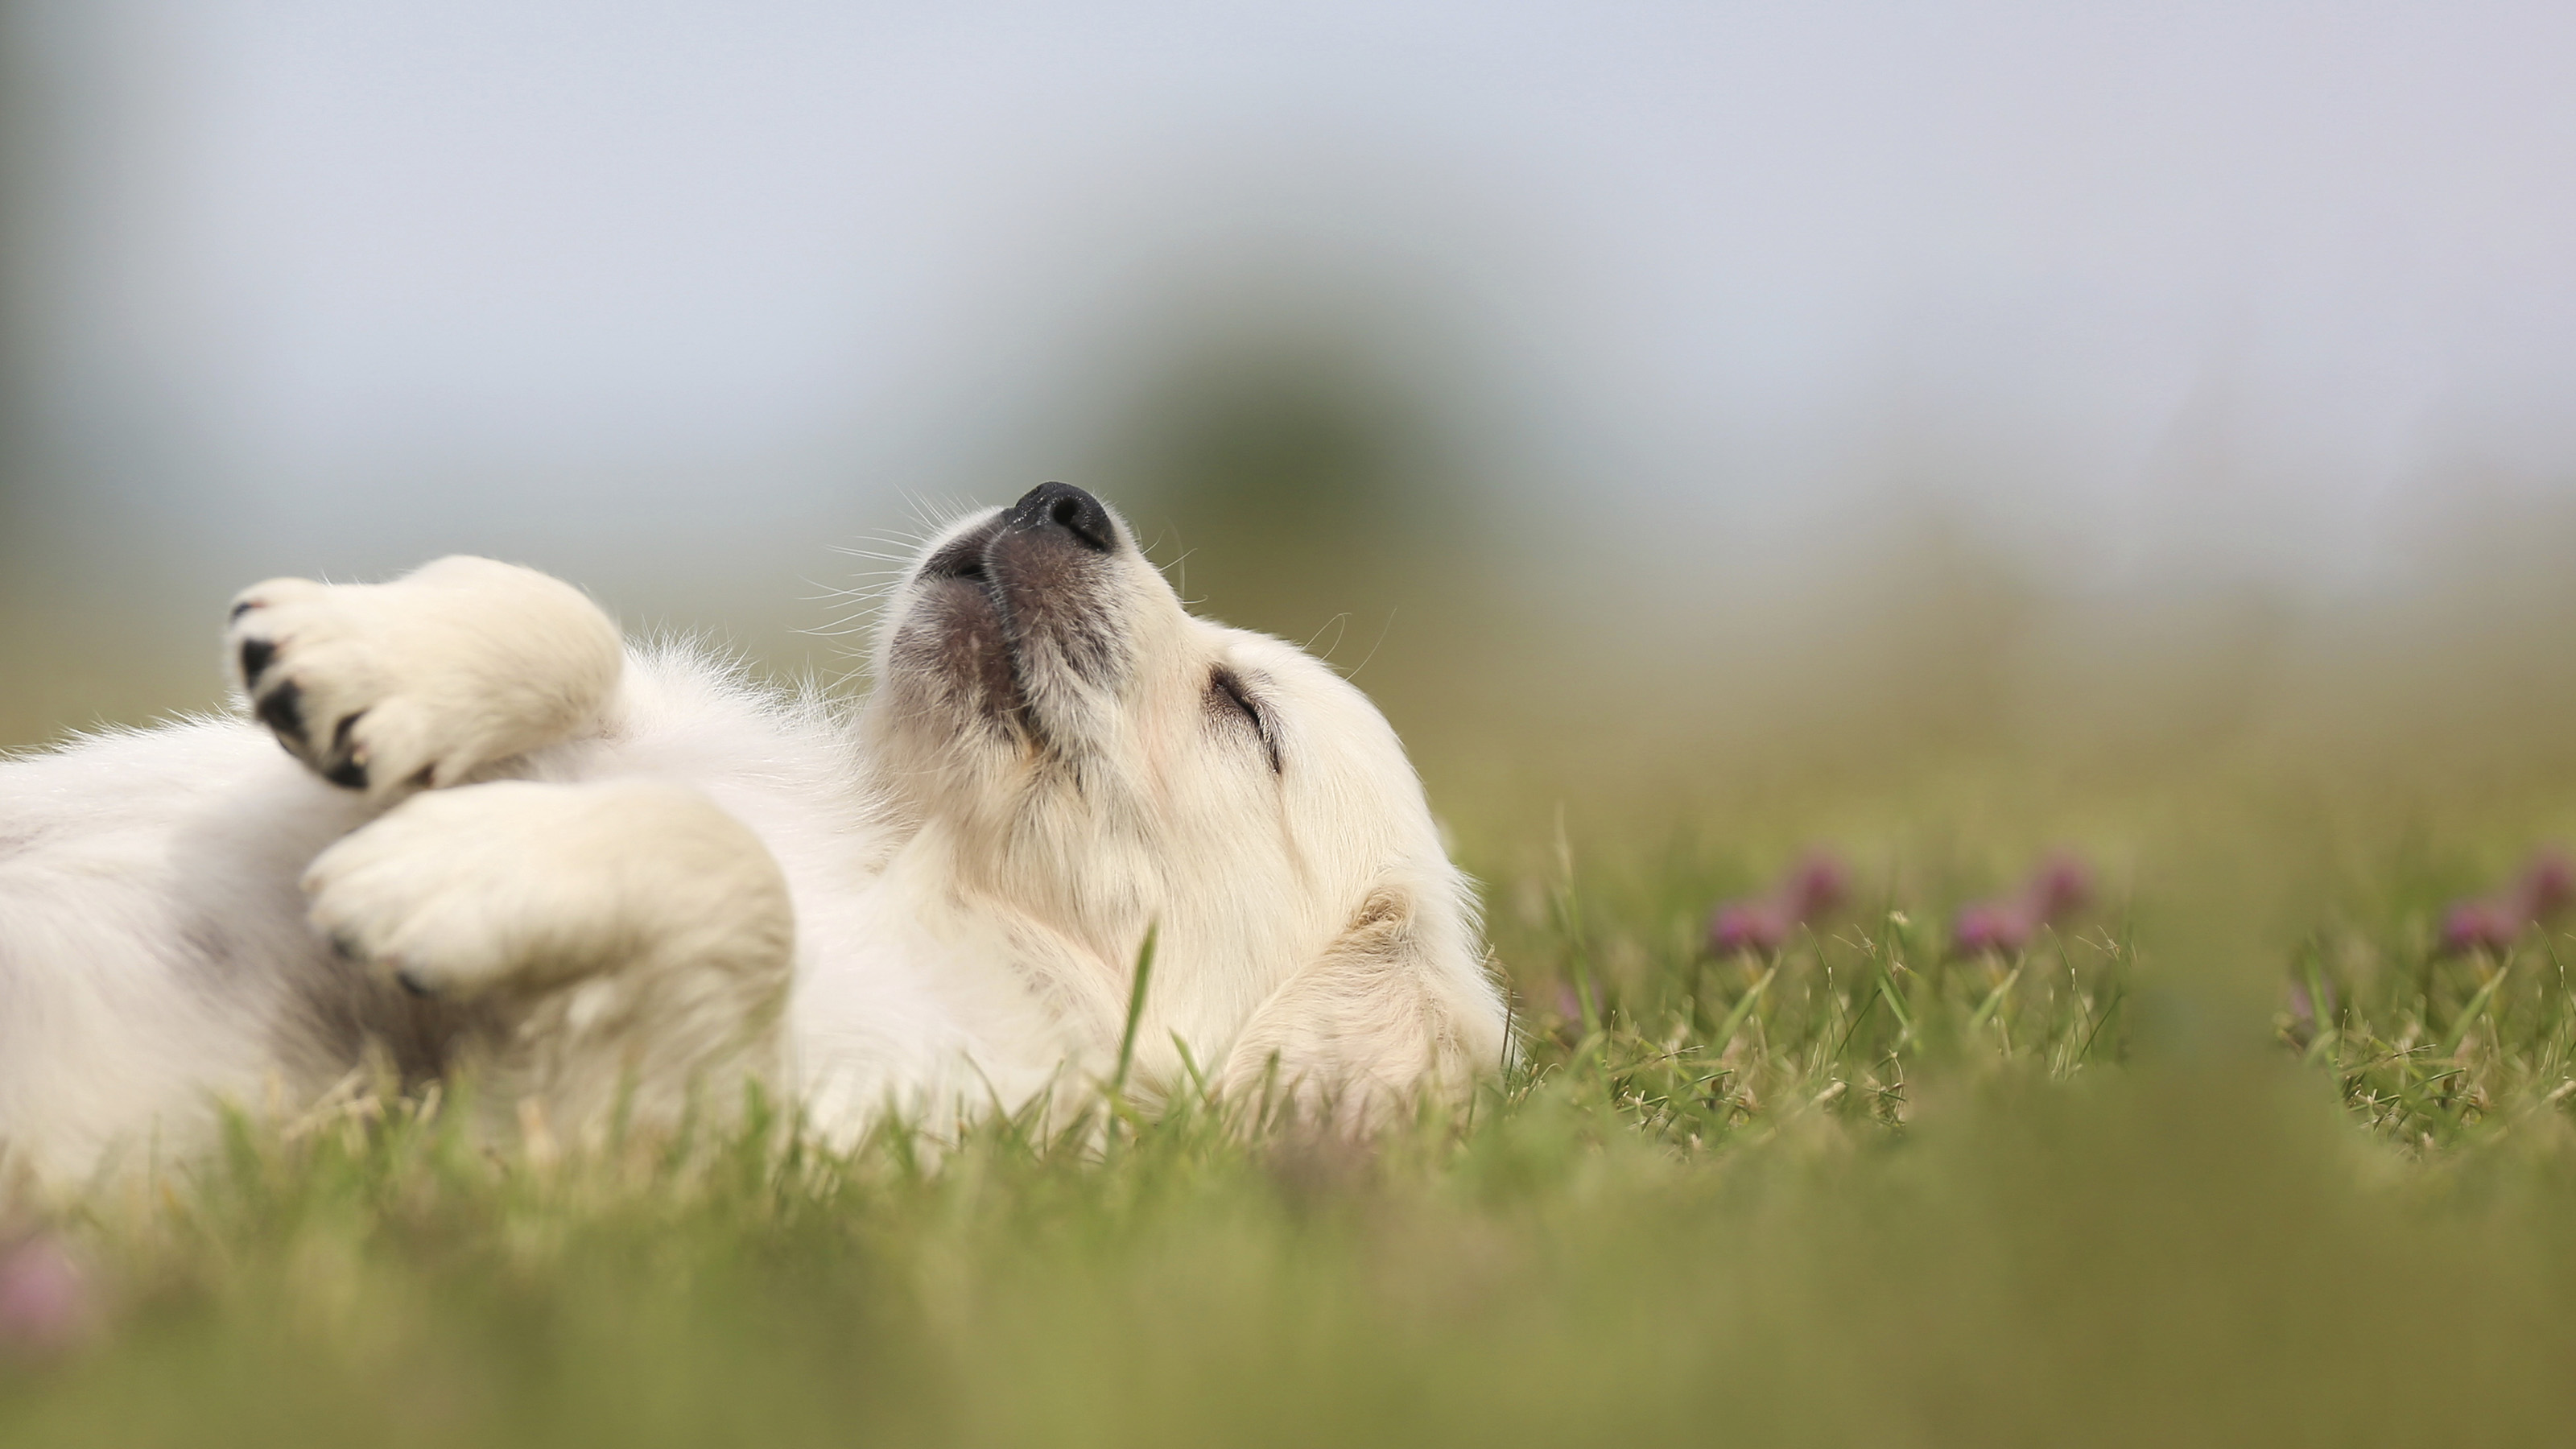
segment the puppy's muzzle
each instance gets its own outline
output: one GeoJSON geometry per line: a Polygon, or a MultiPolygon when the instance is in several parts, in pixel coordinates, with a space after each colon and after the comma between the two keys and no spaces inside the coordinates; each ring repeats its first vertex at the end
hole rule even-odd
{"type": "MultiPolygon", "coordinates": [[[[953,539],[922,565],[921,576],[925,582],[958,577],[990,585],[1003,584],[992,571],[996,547],[1007,542],[1024,557],[1063,547],[1102,556],[1116,553],[1122,544],[1118,526],[1104,505],[1085,490],[1059,482],[1048,482],[1032,490],[986,523],[953,539]]],[[[1039,586],[1046,581],[1029,577],[1018,582],[1024,586],[1039,586]]]]}
{"type": "Polygon", "coordinates": [[[1104,554],[1115,552],[1120,542],[1117,527],[1104,505],[1084,490],[1061,482],[1045,482],[1025,495],[1003,515],[1007,527],[1038,538],[1064,537],[1094,552],[1104,554]]]}
{"type": "Polygon", "coordinates": [[[919,570],[917,621],[898,642],[898,659],[937,668],[960,687],[979,716],[1027,728],[1042,726],[1049,700],[1111,682],[1124,659],[1112,610],[1115,561],[1129,546],[1115,518],[1099,500],[1078,487],[1051,481],[1032,490],[999,514],[943,545],[919,570]]]}

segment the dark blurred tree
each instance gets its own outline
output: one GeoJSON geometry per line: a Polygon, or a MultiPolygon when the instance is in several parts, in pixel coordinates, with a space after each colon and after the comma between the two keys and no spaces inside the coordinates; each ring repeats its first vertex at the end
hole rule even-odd
{"type": "Polygon", "coordinates": [[[1097,486],[1120,502],[1152,552],[1204,614],[1300,640],[1338,630],[1365,652],[1396,610],[1435,614],[1480,534],[1438,403],[1445,379],[1405,375],[1362,335],[1325,329],[1241,332],[1184,345],[1146,382],[1113,443],[1097,486]]]}

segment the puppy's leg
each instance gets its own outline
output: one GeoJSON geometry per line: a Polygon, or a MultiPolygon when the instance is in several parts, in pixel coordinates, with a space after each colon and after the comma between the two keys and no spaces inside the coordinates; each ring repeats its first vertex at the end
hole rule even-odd
{"type": "Polygon", "coordinates": [[[720,1110],[746,1077],[773,1077],[793,956],[793,914],[785,881],[772,857],[748,828],[693,791],[650,782],[541,783],[504,781],[418,794],[323,852],[304,876],[314,926],[345,953],[413,992],[472,1004],[494,1034],[482,1045],[491,1087],[506,1100],[538,1099],[558,1128],[595,1135],[619,1109],[646,1127],[676,1121],[699,1091],[720,1110]]]}
{"type": "Polygon", "coordinates": [[[1439,942],[1418,915],[1409,891],[1382,889],[1371,893],[1339,939],[1256,1008],[1218,1073],[1220,1089],[1230,1101],[1289,1107],[1302,1123],[1363,1135],[1384,1126],[1422,1095],[1454,1100],[1462,1097],[1479,1075],[1499,1069],[1505,1049],[1504,1023],[1473,988],[1479,969],[1456,955],[1458,944],[1439,942]]]}
{"type": "Polygon", "coordinates": [[[579,734],[596,724],[617,683],[624,653],[615,625],[580,590],[536,571],[479,558],[450,556],[385,585],[327,585],[303,579],[273,579],[244,591],[233,603],[226,641],[227,663],[258,717],[293,755],[331,782],[387,801],[417,789],[455,783],[483,765],[579,734]]]}

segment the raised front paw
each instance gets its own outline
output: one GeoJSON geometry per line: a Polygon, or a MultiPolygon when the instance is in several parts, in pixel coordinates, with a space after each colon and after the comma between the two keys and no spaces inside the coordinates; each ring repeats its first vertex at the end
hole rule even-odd
{"type": "Polygon", "coordinates": [[[554,873],[529,855],[528,842],[513,830],[521,803],[507,797],[515,789],[543,788],[505,782],[419,796],[338,841],[315,860],[303,877],[311,924],[338,952],[378,977],[420,996],[468,994],[508,978],[540,942],[530,940],[530,924],[542,922],[546,908],[531,896],[554,873]]]}
{"type": "Polygon", "coordinates": [[[763,973],[783,979],[793,940],[792,912],[783,878],[770,855],[748,829],[692,790],[638,781],[567,784],[503,781],[417,795],[324,851],[303,876],[313,926],[342,953],[416,994],[462,998],[496,990],[541,991],[612,970],[631,978],[673,968],[763,973]]]}
{"type": "Polygon", "coordinates": [[[577,589],[536,571],[478,558],[444,558],[388,585],[329,585],[301,579],[274,579],[243,591],[232,604],[226,639],[226,658],[254,712],[286,749],[328,781],[382,798],[458,781],[484,765],[578,734],[599,720],[622,666],[622,644],[612,623],[577,589]]]}

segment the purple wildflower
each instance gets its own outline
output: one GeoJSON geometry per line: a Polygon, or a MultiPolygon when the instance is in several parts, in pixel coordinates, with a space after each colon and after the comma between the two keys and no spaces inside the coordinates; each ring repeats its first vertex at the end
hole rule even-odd
{"type": "Polygon", "coordinates": [[[40,1233],[0,1247],[0,1357],[37,1357],[59,1352],[73,1346],[85,1333],[91,1320],[91,1305],[85,1276],[59,1240],[51,1234],[40,1233]]]}
{"type": "Polygon", "coordinates": [[[2549,850],[2538,853],[2513,885],[2491,895],[2455,902],[2445,911],[2440,940],[2441,951],[2455,955],[2479,948],[2502,953],[2532,925],[2543,923],[2564,911],[2576,898],[2576,869],[2561,852],[2549,850]]]}
{"type": "Polygon", "coordinates": [[[1809,851],[1766,895],[1720,904],[1711,916],[1706,937],[1713,954],[1766,953],[1778,950],[1799,926],[1831,913],[1840,906],[1848,893],[1849,871],[1831,852],[1809,851]]]}
{"type": "Polygon", "coordinates": [[[2016,892],[2004,897],[1963,906],[1953,925],[1953,939],[1960,954],[2009,953],[2024,950],[2041,929],[2083,907],[2093,896],[2093,873],[2078,857],[2062,852],[2050,856],[2016,892]]]}
{"type": "Polygon", "coordinates": [[[1795,921],[1802,922],[1826,916],[1842,905],[1849,890],[1849,871],[1837,857],[1822,851],[1810,851],[1784,881],[1776,897],[1795,921]]]}
{"type": "Polygon", "coordinates": [[[2007,953],[2022,950],[2041,924],[2024,902],[2015,899],[1973,903],[1963,907],[1954,925],[1954,938],[1959,951],[1970,955],[1991,952],[2007,953]]]}
{"type": "Polygon", "coordinates": [[[1768,899],[1723,903],[1713,914],[1709,929],[1709,944],[1715,953],[1724,955],[1747,951],[1767,953],[1778,949],[1785,941],[1793,925],[1779,904],[1768,899]]]}
{"type": "Polygon", "coordinates": [[[1559,983],[1556,996],[1556,1013],[1562,1020],[1577,1020],[1581,1018],[1583,1004],[1582,999],[1571,984],[1559,983]]]}
{"type": "Polygon", "coordinates": [[[2332,984],[2321,976],[2317,978],[2318,994],[2312,994],[2307,982],[2295,980],[2288,986],[2287,1003],[2292,1038],[2303,1045],[2314,1039],[2321,1025],[2335,1023],[2338,1013],[2336,996],[2332,984]]]}
{"type": "Polygon", "coordinates": [[[2560,913],[2572,902],[2576,902],[2576,868],[2563,853],[2553,849],[2541,851],[2527,868],[2522,885],[2523,901],[2535,920],[2546,920],[2560,913]]]}

